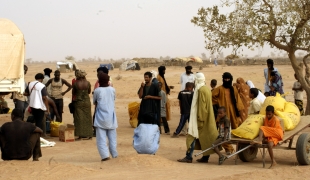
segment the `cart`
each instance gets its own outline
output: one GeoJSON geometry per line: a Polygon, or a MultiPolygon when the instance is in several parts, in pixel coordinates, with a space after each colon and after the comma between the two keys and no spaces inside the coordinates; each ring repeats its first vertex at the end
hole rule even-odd
{"type": "MultiPolygon", "coordinates": [[[[310,126],[310,116],[301,116],[300,122],[295,129],[289,131],[285,131],[283,138],[283,140],[278,143],[274,148],[275,149],[295,150],[297,159],[300,165],[310,165],[310,133],[304,133],[300,134],[297,140],[296,148],[292,148],[293,141],[295,136],[305,129],[310,126]],[[281,146],[288,143],[287,147],[281,146]]],[[[232,135],[232,138],[228,141],[223,142],[217,145],[225,143],[234,144],[236,145],[236,152],[232,153],[232,154],[227,156],[227,160],[228,159],[236,155],[239,155],[235,159],[235,164],[237,164],[238,157],[244,162],[249,162],[253,161],[256,157],[259,148],[262,148],[262,155],[263,167],[265,167],[265,159],[267,147],[267,144],[257,145],[259,144],[250,144],[252,140],[244,139],[236,137],[232,135]]],[[[205,152],[214,148],[214,146],[194,155],[196,157],[205,152]]]]}

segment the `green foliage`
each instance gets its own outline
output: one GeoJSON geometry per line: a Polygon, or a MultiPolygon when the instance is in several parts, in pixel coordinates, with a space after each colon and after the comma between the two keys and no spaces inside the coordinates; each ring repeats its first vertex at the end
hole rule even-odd
{"type": "Polygon", "coordinates": [[[243,46],[244,46],[250,49],[262,46],[266,43],[272,46],[282,50],[294,52],[297,50],[301,50],[309,52],[310,48],[310,0],[226,0],[222,0],[220,5],[206,8],[199,8],[197,16],[192,18],[191,22],[203,29],[206,40],[206,49],[209,49],[213,53],[217,51],[220,52],[222,48],[233,47],[234,51],[243,46]],[[228,8],[232,8],[233,10],[226,14],[221,14],[219,7],[228,8]]]}

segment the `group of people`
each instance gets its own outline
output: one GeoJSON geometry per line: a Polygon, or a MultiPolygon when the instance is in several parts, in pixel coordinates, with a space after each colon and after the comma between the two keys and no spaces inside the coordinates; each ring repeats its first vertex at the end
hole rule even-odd
{"type": "MultiPolygon", "coordinates": [[[[63,97],[67,93],[72,89],[72,111],[74,120],[76,140],[85,140],[92,139],[93,135],[97,137],[97,147],[102,161],[109,160],[109,150],[113,158],[117,158],[116,137],[117,120],[114,106],[115,102],[115,91],[113,87],[106,67],[98,67],[97,74],[98,79],[95,85],[95,89],[93,93],[93,102],[95,106],[95,111],[93,117],[91,111],[91,103],[89,94],[91,93],[91,84],[86,78],[87,73],[83,70],[77,70],[71,84],[61,77],[59,69],[54,72],[54,78],[49,77],[53,70],[46,68],[44,70],[44,76],[41,72],[35,75],[35,80],[25,84],[26,89],[23,94],[17,93],[13,93],[12,97],[15,104],[15,108],[12,112],[11,116],[12,122],[8,122],[3,125],[0,130],[0,143],[3,160],[11,160],[15,159],[22,160],[27,160],[32,156],[35,162],[42,156],[40,146],[40,136],[46,135],[46,118],[54,119],[55,116],[57,121],[62,122],[62,116],[64,104],[63,97]],[[25,114],[29,114],[30,111],[34,123],[25,122],[30,118],[24,119],[25,114]],[[62,91],[63,84],[68,87],[66,91],[62,91]],[[109,141],[109,149],[107,145],[107,138],[109,141]]],[[[24,74],[27,75],[28,67],[24,65],[24,74]]]]}
{"type": "MultiPolygon", "coordinates": [[[[267,59],[267,67],[264,71],[266,81],[264,94],[258,89],[254,85],[252,81],[246,81],[242,78],[238,78],[233,84],[233,77],[229,72],[225,72],[222,76],[223,84],[217,87],[217,81],[213,78],[210,83],[211,88],[207,87],[204,74],[200,73],[193,74],[191,71],[192,66],[185,66],[185,72],[181,76],[180,82],[181,84],[181,90],[178,95],[180,110],[180,121],[176,130],[172,135],[173,138],[178,137],[186,123],[189,123],[186,139],[187,150],[186,156],[177,161],[191,163],[194,149],[206,149],[214,145],[214,150],[208,151],[203,153],[203,157],[196,160],[199,162],[208,162],[210,155],[215,152],[219,155],[219,165],[225,161],[226,157],[220,153],[217,144],[223,141],[229,141],[230,137],[230,131],[237,128],[247,119],[248,115],[257,114],[261,111],[266,111],[267,115],[261,130],[260,136],[260,141],[263,141],[263,137],[267,138],[269,152],[272,159],[272,163],[271,168],[275,163],[272,151],[272,147],[278,143],[283,137],[283,130],[280,131],[279,121],[274,114],[274,108],[269,106],[265,109],[261,109],[263,103],[268,96],[275,96],[277,92],[284,97],[282,77],[276,68],[273,67],[273,60],[267,59]]],[[[164,116],[169,106],[167,102],[167,97],[161,95],[161,91],[169,95],[170,90],[168,85],[164,76],[155,76],[150,72],[144,73],[144,80],[138,92],[141,102],[138,120],[138,124],[157,124],[160,129],[161,121],[165,129],[165,135],[169,129],[168,124],[164,116]]],[[[293,89],[295,92],[295,102],[301,104],[302,98],[302,89],[298,80],[294,85],[293,89]]],[[[221,145],[225,150],[226,154],[229,155],[235,151],[230,143],[222,143],[221,145]]],[[[165,74],[165,67],[162,66],[157,69],[161,74],[165,74]]],[[[301,106],[300,111],[303,111],[301,106]]]]}
{"type": "MultiPolygon", "coordinates": [[[[117,136],[116,129],[118,125],[115,110],[115,90],[107,68],[100,66],[97,70],[98,79],[95,85],[93,93],[94,114],[91,113],[91,103],[89,94],[92,92],[90,83],[86,78],[87,73],[82,70],[77,70],[71,84],[61,77],[60,71],[56,70],[53,78],[49,77],[53,70],[48,68],[44,69],[44,76],[41,72],[35,75],[35,80],[26,84],[25,94],[14,93],[12,97],[16,106],[12,113],[12,121],[1,126],[1,148],[4,160],[17,159],[29,159],[33,154],[33,160],[37,160],[42,154],[38,145],[40,134],[46,134],[45,122],[46,116],[56,117],[56,121],[62,122],[62,116],[64,104],[63,99],[64,95],[72,89],[72,99],[70,111],[73,115],[76,140],[87,140],[96,135],[98,150],[102,161],[110,160],[110,153],[113,159],[117,157],[117,136]],[[27,153],[17,156],[18,152],[14,149],[22,141],[27,144],[27,153]],[[23,124],[24,113],[30,111],[33,117],[35,125],[23,124]],[[63,84],[67,86],[66,91],[62,91],[63,84]],[[25,129],[18,133],[18,129],[25,129]],[[14,137],[19,140],[13,142],[14,137]],[[27,137],[26,141],[21,136],[27,137]],[[19,135],[11,136],[15,133],[19,135]]],[[[210,89],[206,84],[204,73],[192,73],[192,66],[186,66],[185,71],[180,78],[181,90],[178,95],[180,111],[180,123],[170,137],[177,138],[182,134],[187,134],[186,139],[187,150],[186,156],[177,161],[191,163],[193,151],[197,149],[206,149],[213,146],[213,150],[204,152],[202,158],[196,160],[204,164],[209,161],[210,154],[216,152],[219,156],[219,165],[225,161],[226,156],[220,153],[222,147],[228,155],[234,152],[232,145],[224,142],[229,141],[231,130],[240,126],[247,118],[249,114],[258,114],[266,96],[272,96],[277,92],[284,96],[282,78],[277,69],[273,67],[273,60],[267,59],[268,68],[264,70],[266,81],[264,94],[250,81],[246,81],[242,78],[237,78],[234,84],[232,74],[228,72],[223,73],[221,86],[217,86],[217,81],[213,78],[210,83],[210,89]],[[217,146],[220,142],[222,146],[217,146]]],[[[169,95],[173,86],[168,86],[165,76],[166,70],[165,66],[159,66],[158,71],[144,72],[144,79],[137,93],[141,101],[138,117],[138,128],[146,124],[156,125],[158,130],[153,131],[158,139],[158,133],[170,135],[170,130],[168,122],[171,118],[169,95]],[[163,124],[164,132],[160,129],[163,124]]],[[[276,162],[273,158],[272,147],[282,140],[283,134],[280,130],[279,122],[275,116],[273,107],[268,106],[266,110],[267,115],[259,136],[261,142],[253,142],[260,144],[266,137],[273,166],[276,162]]],[[[302,110],[302,89],[298,80],[294,85],[296,105],[302,110]]],[[[28,68],[24,66],[26,75],[28,68]]]]}

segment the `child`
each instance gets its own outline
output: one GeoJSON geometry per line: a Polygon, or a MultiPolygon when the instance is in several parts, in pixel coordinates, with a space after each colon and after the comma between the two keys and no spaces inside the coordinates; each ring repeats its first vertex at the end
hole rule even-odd
{"type": "Polygon", "coordinates": [[[278,118],[274,115],[274,107],[270,105],[266,107],[266,115],[263,126],[260,127],[259,137],[258,141],[252,141],[252,144],[260,144],[267,143],[268,145],[268,150],[270,157],[272,161],[271,166],[268,168],[270,169],[274,167],[277,164],[274,158],[272,148],[278,144],[278,142],[282,140],[283,138],[283,130],[280,124],[280,122],[278,118]]]}
{"type": "MultiPolygon", "coordinates": [[[[166,135],[170,135],[170,131],[168,123],[166,117],[166,103],[167,101],[166,94],[162,89],[159,93],[161,97],[160,105],[161,109],[160,111],[161,115],[161,119],[164,126],[165,133],[166,135]]],[[[159,89],[163,88],[162,87],[162,83],[160,82],[158,82],[159,89]]],[[[161,127],[160,129],[160,134],[161,132],[161,127]]]]}
{"type": "Polygon", "coordinates": [[[294,97],[296,106],[299,108],[300,112],[301,116],[302,115],[304,114],[303,105],[303,90],[299,81],[295,73],[294,75],[295,79],[297,80],[294,84],[292,89],[294,92],[294,97]]]}
{"type": "Polygon", "coordinates": [[[259,90],[256,88],[252,88],[250,89],[250,93],[249,95],[252,100],[250,103],[250,106],[248,112],[249,116],[251,114],[259,114],[260,108],[261,110],[262,103],[263,102],[259,101],[257,97],[259,93],[259,90]]]}
{"type": "Polygon", "coordinates": [[[270,93],[269,92],[265,92],[264,95],[265,97],[269,97],[270,95],[270,93]]]}
{"type": "Polygon", "coordinates": [[[215,88],[217,84],[217,80],[216,79],[212,79],[210,83],[211,89],[212,92],[215,88]]]}
{"type": "Polygon", "coordinates": [[[276,86],[273,82],[270,86],[269,96],[276,96],[277,90],[276,86]]]}
{"type": "Polygon", "coordinates": [[[175,132],[173,133],[172,138],[177,138],[180,133],[186,122],[187,120],[188,122],[190,117],[191,101],[192,103],[194,83],[188,82],[187,82],[185,86],[185,90],[181,91],[178,95],[180,110],[181,115],[179,124],[175,132]]]}
{"type": "MultiPolygon", "coordinates": [[[[226,141],[230,140],[231,136],[230,134],[231,128],[231,124],[229,119],[227,118],[226,113],[226,108],[222,106],[218,108],[218,112],[217,115],[219,119],[219,124],[218,122],[219,128],[219,135],[218,137],[213,144],[213,146],[220,143],[224,141],[226,141]]],[[[219,158],[219,165],[220,165],[228,158],[219,152],[219,146],[215,146],[214,149],[214,151],[218,154],[219,158]]]]}

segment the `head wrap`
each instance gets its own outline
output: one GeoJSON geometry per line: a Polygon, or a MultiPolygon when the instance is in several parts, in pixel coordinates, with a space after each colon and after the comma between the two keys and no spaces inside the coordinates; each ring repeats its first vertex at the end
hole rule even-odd
{"type": "Polygon", "coordinates": [[[165,66],[159,66],[158,69],[159,74],[163,79],[165,83],[165,87],[167,95],[168,94],[170,94],[170,89],[167,84],[164,76],[164,72],[162,71],[166,70],[165,66]]]}
{"type": "Polygon", "coordinates": [[[268,64],[272,66],[268,67],[270,68],[268,69],[273,71],[274,69],[273,65],[274,67],[274,63],[272,59],[267,59],[267,66],[268,64]]]}
{"type": "Polygon", "coordinates": [[[223,85],[225,88],[229,88],[232,87],[233,76],[228,72],[226,72],[222,75],[223,81],[223,85]],[[225,81],[224,79],[231,79],[229,81],[225,81]]]}
{"type": "Polygon", "coordinates": [[[266,60],[267,64],[275,65],[274,64],[274,63],[272,59],[268,59],[266,60]]]}
{"type": "Polygon", "coordinates": [[[97,72],[101,71],[107,74],[109,73],[109,69],[105,66],[97,68],[97,72]]]}
{"type": "Polygon", "coordinates": [[[50,74],[52,71],[52,69],[48,68],[46,68],[42,71],[44,71],[45,75],[50,75],[50,74]]]}
{"type": "Polygon", "coordinates": [[[154,70],[149,71],[152,73],[152,79],[156,78],[158,74],[158,72],[154,70]]]}
{"type": "Polygon", "coordinates": [[[237,107],[237,103],[234,91],[234,87],[232,85],[233,77],[229,72],[225,72],[222,76],[223,80],[223,87],[229,89],[230,91],[230,95],[232,104],[235,110],[236,116],[239,117],[240,117],[239,111],[238,111],[237,107]],[[224,79],[230,79],[229,81],[225,81],[224,79]]]}
{"type": "Polygon", "coordinates": [[[163,77],[164,79],[164,75],[163,71],[166,70],[165,66],[159,66],[158,69],[159,75],[163,77]]]}
{"type": "Polygon", "coordinates": [[[109,85],[109,76],[107,74],[103,72],[99,72],[98,74],[98,78],[100,86],[101,87],[108,87],[109,85]]]}
{"type": "Polygon", "coordinates": [[[186,66],[185,69],[187,70],[188,68],[188,70],[192,69],[192,66],[186,66]]]}
{"type": "Polygon", "coordinates": [[[84,71],[86,70],[79,70],[76,75],[77,78],[86,78],[84,77],[88,74],[84,71]]]}
{"type": "Polygon", "coordinates": [[[195,78],[195,89],[192,101],[190,113],[191,114],[190,117],[188,133],[189,134],[196,138],[199,138],[198,128],[197,119],[197,113],[198,95],[198,91],[201,87],[205,85],[205,77],[203,73],[196,73],[195,78]]]}
{"type": "Polygon", "coordinates": [[[252,81],[250,80],[249,80],[245,83],[251,88],[255,88],[255,87],[252,81]]]}

